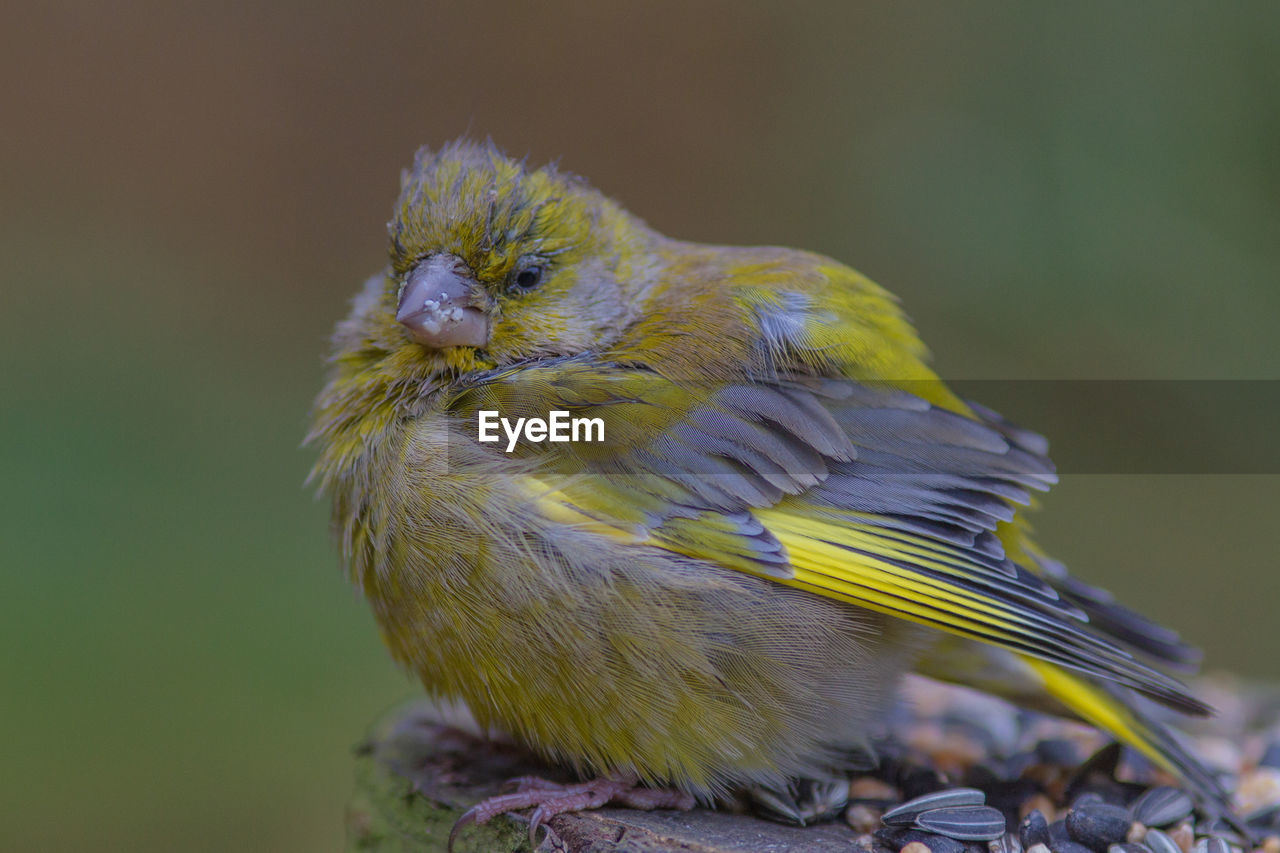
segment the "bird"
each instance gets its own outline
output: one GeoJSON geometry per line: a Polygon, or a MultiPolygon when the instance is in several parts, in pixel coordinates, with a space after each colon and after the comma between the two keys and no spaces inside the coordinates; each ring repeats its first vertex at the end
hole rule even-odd
{"type": "Polygon", "coordinates": [[[1032,537],[1026,514],[1057,479],[1045,439],[954,393],[929,366],[929,354],[894,296],[844,263],[796,248],[709,246],[666,237],[571,172],[511,159],[492,143],[460,140],[415,154],[388,222],[389,262],[365,283],[333,334],[328,376],[314,406],[308,442],[318,450],[311,481],[332,500],[332,527],[350,577],[368,601],[388,650],[434,697],[464,702],[482,726],[493,726],[588,781],[569,787],[537,782],[475,806],[459,824],[535,807],[532,831],[554,813],[613,802],[686,808],[748,786],[779,790],[793,780],[831,778],[868,744],[905,673],[914,672],[1094,725],[1178,776],[1207,803],[1226,803],[1220,782],[1167,728],[1160,706],[1195,717],[1211,712],[1172,673],[1194,670],[1199,653],[1169,631],[1071,577],[1032,537]],[[559,414],[599,427],[599,441],[560,441],[528,426],[559,414]],[[512,438],[496,442],[481,429],[502,419],[512,438]]]}

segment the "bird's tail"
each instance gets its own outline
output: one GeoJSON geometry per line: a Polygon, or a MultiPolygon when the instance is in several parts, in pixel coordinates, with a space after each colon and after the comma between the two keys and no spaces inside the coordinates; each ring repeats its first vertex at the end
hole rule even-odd
{"type": "Polygon", "coordinates": [[[1123,688],[1114,688],[1095,683],[1051,663],[1020,655],[1021,659],[1042,681],[1045,692],[1075,716],[1110,734],[1138,751],[1162,768],[1183,779],[1209,807],[1215,806],[1225,814],[1227,810],[1230,796],[1215,774],[1181,744],[1169,728],[1142,711],[1137,697],[1122,695],[1123,688]]]}

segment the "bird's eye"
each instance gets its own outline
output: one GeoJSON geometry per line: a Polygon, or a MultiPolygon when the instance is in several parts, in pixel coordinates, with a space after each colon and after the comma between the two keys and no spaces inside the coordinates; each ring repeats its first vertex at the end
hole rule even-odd
{"type": "Polygon", "coordinates": [[[522,268],[515,274],[512,280],[515,288],[521,290],[530,290],[538,286],[541,282],[543,277],[544,271],[543,267],[539,265],[530,265],[522,268]]]}

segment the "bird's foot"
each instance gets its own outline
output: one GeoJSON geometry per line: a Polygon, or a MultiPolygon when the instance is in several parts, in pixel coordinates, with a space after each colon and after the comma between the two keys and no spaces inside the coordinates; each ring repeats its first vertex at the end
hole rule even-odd
{"type": "MultiPolygon", "coordinates": [[[[487,798],[466,811],[455,823],[450,833],[447,849],[451,849],[459,833],[465,826],[483,824],[497,816],[530,808],[534,809],[529,818],[529,835],[531,847],[537,848],[537,830],[553,817],[565,813],[600,808],[610,803],[644,811],[663,808],[686,810],[694,806],[694,798],[683,791],[640,787],[634,777],[597,779],[577,784],[561,784],[528,775],[508,782],[516,788],[514,792],[487,798]]],[[[554,833],[548,824],[546,833],[555,841],[554,833]]]]}

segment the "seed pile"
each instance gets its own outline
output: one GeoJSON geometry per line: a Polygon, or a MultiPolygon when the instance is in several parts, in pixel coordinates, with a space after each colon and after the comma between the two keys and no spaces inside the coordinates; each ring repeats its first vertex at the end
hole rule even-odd
{"type": "Polygon", "coordinates": [[[857,845],[865,853],[1258,853],[1280,853],[1280,695],[1263,696],[1232,688],[1212,696],[1221,712],[1191,744],[1235,794],[1235,812],[1247,832],[1215,815],[1203,814],[1175,779],[1129,748],[1106,742],[1098,732],[1080,725],[1015,709],[985,696],[919,681],[911,685],[908,698],[894,713],[891,735],[878,749],[879,767],[850,783],[844,818],[859,834],[857,845]]]}

